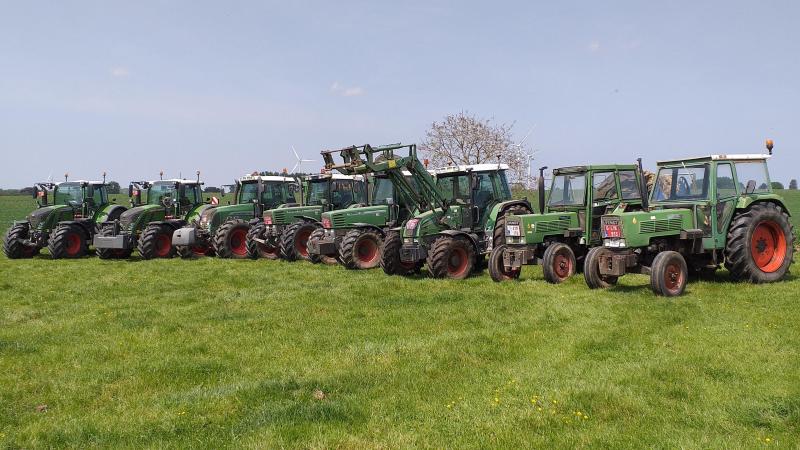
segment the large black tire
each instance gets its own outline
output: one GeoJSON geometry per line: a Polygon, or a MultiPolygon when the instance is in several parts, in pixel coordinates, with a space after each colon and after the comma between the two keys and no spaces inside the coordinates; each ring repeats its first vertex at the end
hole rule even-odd
{"type": "Polygon", "coordinates": [[[384,239],[381,249],[381,256],[380,265],[386,275],[409,275],[420,272],[423,262],[413,263],[404,263],[400,257],[400,252],[402,245],[402,237],[398,231],[388,231],[384,239]]]}
{"type": "MultiPolygon", "coordinates": [[[[121,259],[130,258],[134,248],[126,249],[96,248],[95,247],[95,252],[100,259],[121,259]]],[[[107,224],[102,226],[98,232],[98,235],[103,236],[112,236],[113,234],[114,224],[107,224]]]]}
{"type": "Polygon", "coordinates": [[[288,261],[295,261],[300,259],[305,260],[310,259],[307,247],[307,243],[308,239],[315,229],[321,227],[317,223],[309,221],[300,221],[290,224],[283,232],[280,239],[280,248],[281,256],[288,261]]]}
{"type": "Polygon", "coordinates": [[[505,228],[506,218],[508,215],[523,214],[528,214],[532,212],[526,207],[517,205],[509,208],[502,213],[500,217],[497,218],[493,232],[493,247],[506,243],[505,238],[505,228]]]}
{"type": "Polygon", "coordinates": [[[687,264],[684,258],[680,253],[673,251],[662,251],[655,256],[651,267],[650,284],[651,288],[655,294],[668,297],[679,296],[683,294],[687,283],[688,275],[688,269],[687,264]]]}
{"type": "Polygon", "coordinates": [[[383,238],[379,233],[371,229],[353,229],[348,232],[343,239],[339,249],[339,255],[343,265],[349,269],[363,270],[377,267],[381,262],[381,249],[383,245],[383,238]]]}
{"type": "Polygon", "coordinates": [[[259,243],[254,239],[264,239],[265,235],[266,225],[260,221],[250,227],[247,237],[246,245],[247,247],[247,257],[251,259],[264,258],[274,260],[279,258],[279,248],[259,243]]]}
{"type": "Polygon", "coordinates": [[[29,238],[29,223],[20,223],[9,228],[5,236],[3,246],[3,251],[9,259],[14,259],[29,258],[39,253],[40,248],[25,245],[20,241],[29,238]]]}
{"type": "Polygon", "coordinates": [[[140,254],[143,259],[166,258],[171,258],[175,256],[176,250],[174,246],[172,246],[171,241],[174,230],[171,226],[164,224],[154,224],[146,226],[139,239],[137,248],[140,254]]]}
{"type": "Polygon", "coordinates": [[[79,258],[84,256],[88,253],[88,248],[86,232],[80,225],[74,224],[67,224],[63,225],[58,225],[52,233],[48,242],[48,249],[53,259],[71,258],[79,258]]]}
{"type": "Polygon", "coordinates": [[[213,251],[210,247],[204,246],[174,246],[175,252],[180,258],[185,259],[195,259],[204,256],[209,256],[213,255],[213,251]]]}
{"type": "Polygon", "coordinates": [[[250,227],[249,223],[241,219],[236,218],[227,221],[218,228],[212,240],[217,257],[222,258],[243,259],[248,257],[248,235],[250,231],[250,227]]]}
{"type": "Polygon", "coordinates": [[[781,206],[771,202],[754,204],[748,209],[736,215],[732,220],[728,232],[725,253],[725,265],[734,280],[758,283],[772,282],[780,280],[786,275],[793,261],[794,239],[793,229],[787,213],[781,206]]]}
{"type": "Polygon", "coordinates": [[[604,252],[610,252],[603,247],[593,247],[587,254],[584,261],[584,278],[588,287],[591,289],[604,289],[616,284],[618,280],[618,277],[612,276],[602,276],[599,271],[599,256],[604,252]]]}
{"type": "Polygon", "coordinates": [[[564,243],[558,242],[554,242],[549,245],[544,252],[542,265],[544,278],[548,283],[558,284],[568,279],[576,273],[576,257],[574,252],[570,246],[564,243]]]}
{"type": "MultiPolygon", "coordinates": [[[[334,265],[339,262],[336,256],[316,254],[309,253],[309,261],[315,264],[320,263],[324,263],[330,265],[334,265]]],[[[310,242],[322,239],[325,231],[324,228],[319,227],[312,232],[306,244],[306,248],[308,248],[310,242]]]]}
{"type": "Polygon", "coordinates": [[[472,272],[474,266],[475,256],[475,250],[471,242],[464,238],[447,236],[440,236],[434,242],[431,248],[428,258],[428,269],[432,276],[436,278],[445,278],[461,280],[467,278],[472,272]]]}
{"type": "Polygon", "coordinates": [[[493,249],[488,258],[488,267],[490,275],[493,281],[499,282],[518,279],[520,277],[521,269],[511,270],[506,270],[503,263],[503,256],[507,246],[506,244],[502,244],[493,248],[493,249]]]}

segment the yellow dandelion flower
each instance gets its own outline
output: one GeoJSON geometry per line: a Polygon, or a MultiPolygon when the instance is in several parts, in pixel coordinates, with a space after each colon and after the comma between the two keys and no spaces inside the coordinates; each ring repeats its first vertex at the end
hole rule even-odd
{"type": "Polygon", "coordinates": [[[542,407],[538,407],[537,409],[538,411],[542,411],[543,410],[542,407]]]}
{"type": "Polygon", "coordinates": [[[767,443],[771,442],[771,438],[767,437],[766,439],[765,437],[765,442],[769,442],[767,443]]]}

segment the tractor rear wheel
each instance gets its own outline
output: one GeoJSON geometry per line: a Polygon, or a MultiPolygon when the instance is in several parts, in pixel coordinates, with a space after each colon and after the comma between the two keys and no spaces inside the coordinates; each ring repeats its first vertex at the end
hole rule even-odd
{"type": "Polygon", "coordinates": [[[171,258],[175,255],[176,250],[172,245],[171,241],[174,230],[171,226],[164,224],[149,225],[144,229],[138,242],[138,251],[143,259],[166,258],[171,258]]]}
{"type": "Polygon", "coordinates": [[[501,216],[497,218],[493,232],[493,247],[506,243],[505,236],[506,226],[505,228],[506,221],[506,217],[510,215],[530,214],[531,212],[528,208],[517,205],[518,206],[513,206],[504,211],[501,216]]]}
{"type": "Polygon", "coordinates": [[[575,253],[569,245],[560,242],[556,242],[549,245],[545,251],[543,257],[543,274],[546,281],[554,284],[558,284],[566,280],[576,273],[576,260],[575,253]]]}
{"type": "Polygon", "coordinates": [[[340,258],[344,266],[349,269],[356,269],[361,270],[374,268],[381,264],[381,249],[383,244],[383,240],[380,234],[373,230],[369,229],[353,229],[346,234],[339,249],[340,258]]]}
{"type": "Polygon", "coordinates": [[[506,244],[502,244],[493,248],[493,249],[489,256],[488,265],[490,275],[493,281],[498,282],[517,279],[520,277],[521,269],[514,269],[506,270],[504,265],[503,258],[505,251],[507,247],[506,244]]]}
{"type": "Polygon", "coordinates": [[[474,255],[475,251],[473,247],[472,243],[461,237],[444,236],[440,236],[433,243],[428,259],[428,269],[435,278],[445,278],[461,280],[466,278],[472,273],[475,259],[474,255]]]}
{"type": "Polygon", "coordinates": [[[680,296],[684,291],[687,283],[688,273],[687,263],[684,258],[680,253],[673,251],[662,251],[655,256],[651,268],[650,282],[651,288],[655,294],[668,297],[680,296]]]}
{"type": "Polygon", "coordinates": [[[281,235],[280,244],[281,257],[289,261],[295,261],[299,259],[308,260],[310,259],[307,247],[308,239],[315,229],[320,227],[319,224],[309,221],[302,221],[293,223],[286,228],[281,235]]]}
{"type": "Polygon", "coordinates": [[[266,226],[263,222],[259,222],[250,227],[246,239],[247,258],[254,259],[262,258],[274,260],[279,258],[279,248],[258,242],[254,239],[265,239],[265,234],[266,226]]]}
{"type": "MultiPolygon", "coordinates": [[[[129,258],[133,252],[133,248],[127,249],[96,248],[95,251],[98,257],[102,259],[122,259],[129,258]]],[[[114,224],[102,225],[97,234],[100,236],[113,236],[114,224]]]]}
{"type": "Polygon", "coordinates": [[[29,258],[39,253],[40,248],[25,245],[21,242],[29,237],[29,223],[19,223],[21,224],[16,224],[9,228],[5,236],[3,246],[3,250],[6,256],[11,259],[29,258]]]}
{"type": "Polygon", "coordinates": [[[584,278],[588,287],[591,289],[604,289],[616,284],[619,278],[615,276],[604,276],[600,274],[599,267],[599,257],[603,254],[610,251],[602,247],[595,247],[590,249],[585,258],[584,263],[584,278]]]}
{"type": "MultiPolygon", "coordinates": [[[[338,263],[336,256],[317,254],[313,254],[309,253],[309,261],[316,264],[321,262],[329,265],[333,265],[338,263]]],[[[308,247],[308,243],[322,239],[324,236],[324,229],[320,227],[314,230],[309,237],[307,242],[306,247],[308,247]]]]}
{"type": "Polygon", "coordinates": [[[754,204],[747,210],[736,215],[730,224],[725,251],[725,265],[734,280],[749,281],[755,283],[773,282],[781,279],[786,275],[793,259],[794,234],[788,215],[782,207],[771,202],[754,204]]]}
{"type": "Polygon", "coordinates": [[[395,231],[388,231],[381,247],[381,253],[380,265],[386,275],[409,275],[420,272],[423,262],[413,263],[406,263],[401,260],[400,256],[400,252],[402,245],[402,238],[399,232],[395,231]]]}
{"type": "Polygon", "coordinates": [[[88,250],[86,232],[80,225],[74,224],[66,224],[64,225],[58,225],[53,232],[48,242],[48,249],[53,259],[70,258],[78,258],[86,255],[88,250]]]}
{"type": "Polygon", "coordinates": [[[233,219],[227,221],[218,228],[213,239],[213,246],[218,257],[223,258],[243,259],[248,257],[248,234],[250,230],[250,224],[241,219],[233,219]]]}

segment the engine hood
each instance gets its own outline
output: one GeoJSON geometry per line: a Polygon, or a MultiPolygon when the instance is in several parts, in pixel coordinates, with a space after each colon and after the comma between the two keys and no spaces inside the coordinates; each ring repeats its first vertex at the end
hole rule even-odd
{"type": "Polygon", "coordinates": [[[371,206],[350,208],[326,212],[322,216],[329,218],[334,228],[346,227],[356,223],[362,223],[369,224],[381,227],[385,226],[388,219],[388,205],[375,205],[371,206]]]}
{"type": "Polygon", "coordinates": [[[123,212],[120,216],[120,224],[122,228],[127,228],[133,223],[144,213],[161,207],[157,205],[143,205],[141,206],[134,207],[123,212]]]}
{"type": "Polygon", "coordinates": [[[54,212],[65,209],[68,209],[69,207],[65,205],[53,205],[39,208],[33,211],[27,216],[27,220],[30,224],[31,228],[35,228],[39,226],[42,222],[46,220],[49,215],[54,212]]]}

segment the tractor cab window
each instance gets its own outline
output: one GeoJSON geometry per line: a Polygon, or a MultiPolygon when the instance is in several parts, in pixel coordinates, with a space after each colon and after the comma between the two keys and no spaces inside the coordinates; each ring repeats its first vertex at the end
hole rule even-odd
{"type": "Polygon", "coordinates": [[[478,181],[478,188],[475,193],[473,205],[478,207],[481,212],[490,204],[491,204],[495,197],[494,192],[493,180],[489,172],[480,173],[474,174],[478,181]]]}
{"type": "Polygon", "coordinates": [[[271,209],[285,202],[285,197],[287,197],[284,193],[285,191],[283,182],[274,182],[266,182],[264,186],[264,190],[262,194],[262,202],[267,208],[271,209]]]}
{"type": "Polygon", "coordinates": [[[507,182],[506,170],[501,171],[497,172],[496,177],[498,187],[497,191],[500,196],[500,200],[508,200],[512,197],[508,181],[507,182]]]}
{"type": "Polygon", "coordinates": [[[202,202],[202,194],[201,189],[199,184],[190,184],[188,185],[184,185],[184,191],[183,196],[180,200],[181,204],[186,206],[196,204],[202,202]]]}
{"type": "Polygon", "coordinates": [[[765,161],[749,161],[747,162],[736,162],[735,165],[737,178],[739,186],[740,192],[748,194],[753,193],[767,193],[772,192],[767,173],[767,167],[765,161]]]}
{"type": "Polygon", "coordinates": [[[631,170],[626,170],[624,171],[619,171],[618,173],[620,184],[620,188],[623,200],[636,200],[641,199],[642,196],[639,187],[639,181],[636,172],[631,170]]]}
{"type": "Polygon", "coordinates": [[[592,175],[592,194],[594,202],[601,202],[616,199],[617,195],[616,183],[615,179],[614,172],[599,172],[592,175]]]}
{"type": "Polygon", "coordinates": [[[108,198],[107,193],[106,186],[102,185],[90,185],[86,188],[89,190],[90,198],[94,205],[99,205],[108,203],[108,198]]]}
{"type": "Polygon", "coordinates": [[[147,203],[153,205],[158,205],[163,203],[166,198],[176,198],[177,194],[174,182],[162,181],[155,182],[149,187],[147,195],[147,203]]]}
{"type": "Polygon", "coordinates": [[[238,203],[241,204],[252,203],[253,199],[257,199],[258,193],[258,184],[257,180],[252,182],[246,182],[241,184],[240,187],[238,203]]]}
{"type": "Polygon", "coordinates": [[[736,184],[733,177],[732,168],[730,163],[722,163],[717,165],[716,180],[717,198],[721,199],[733,197],[737,195],[736,184]]]}
{"type": "Polygon", "coordinates": [[[586,188],[586,174],[565,174],[556,176],[553,180],[549,196],[548,206],[554,207],[563,206],[579,206],[584,204],[586,188]]]}
{"type": "Polygon", "coordinates": [[[470,195],[469,194],[470,187],[469,178],[467,174],[452,175],[446,174],[444,175],[440,175],[437,179],[437,185],[444,195],[446,200],[450,202],[465,204],[469,201],[470,195]]]}
{"type": "Polygon", "coordinates": [[[380,177],[376,177],[374,180],[374,185],[372,195],[372,203],[378,205],[386,205],[394,202],[394,187],[392,182],[388,178],[380,177]]]}
{"type": "Polygon", "coordinates": [[[336,180],[331,183],[331,203],[335,209],[344,208],[350,205],[358,202],[358,197],[355,191],[356,187],[354,181],[350,180],[336,180]]]}
{"type": "Polygon", "coordinates": [[[327,198],[329,183],[328,179],[321,179],[319,180],[311,180],[308,182],[306,194],[306,205],[323,205],[327,203],[327,198]]]}
{"type": "Polygon", "coordinates": [[[704,200],[708,198],[708,164],[699,166],[664,168],[660,169],[653,189],[652,200],[655,202],[663,201],[704,200]]]}
{"type": "Polygon", "coordinates": [[[83,192],[80,183],[74,182],[67,182],[57,185],[54,196],[54,204],[61,204],[68,205],[72,202],[80,204],[83,203],[83,192]]]}

